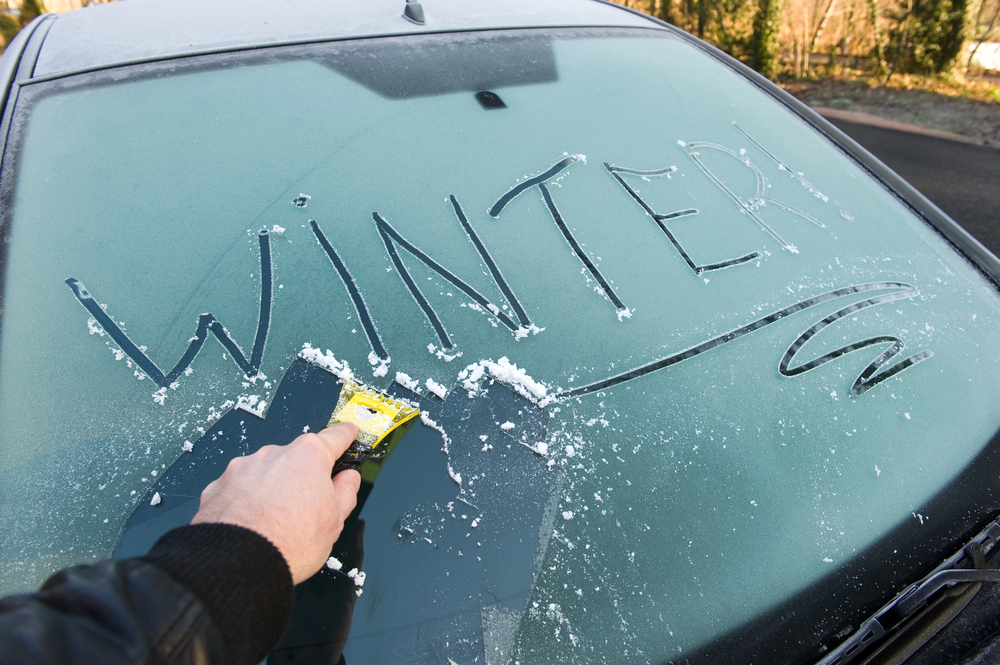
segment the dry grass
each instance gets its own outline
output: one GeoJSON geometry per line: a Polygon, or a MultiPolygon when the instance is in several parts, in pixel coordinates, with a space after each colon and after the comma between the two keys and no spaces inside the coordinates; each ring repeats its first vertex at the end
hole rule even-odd
{"type": "Polygon", "coordinates": [[[894,74],[888,82],[856,71],[845,70],[837,75],[821,76],[806,80],[793,80],[781,83],[785,89],[802,101],[812,106],[822,106],[873,114],[887,119],[931,129],[959,134],[985,144],[1000,147],[1000,79],[987,77],[971,77],[967,79],[894,74]]]}

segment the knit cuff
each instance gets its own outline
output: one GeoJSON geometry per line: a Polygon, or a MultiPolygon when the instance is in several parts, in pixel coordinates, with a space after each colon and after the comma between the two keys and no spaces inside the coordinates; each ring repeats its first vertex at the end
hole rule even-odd
{"type": "Polygon", "coordinates": [[[289,567],[279,550],[263,536],[249,529],[223,523],[204,523],[174,529],[162,536],[143,559],[161,569],[177,582],[190,590],[203,604],[226,645],[229,665],[258,664],[275,646],[285,631],[291,616],[294,599],[294,587],[289,567]]]}

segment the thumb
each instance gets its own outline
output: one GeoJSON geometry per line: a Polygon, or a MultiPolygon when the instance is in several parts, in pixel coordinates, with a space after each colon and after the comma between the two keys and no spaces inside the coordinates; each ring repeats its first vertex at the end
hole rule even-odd
{"type": "Polygon", "coordinates": [[[357,425],[351,422],[341,422],[317,432],[317,434],[325,443],[332,457],[331,462],[331,468],[333,463],[342,456],[356,438],[358,433],[357,425]]]}

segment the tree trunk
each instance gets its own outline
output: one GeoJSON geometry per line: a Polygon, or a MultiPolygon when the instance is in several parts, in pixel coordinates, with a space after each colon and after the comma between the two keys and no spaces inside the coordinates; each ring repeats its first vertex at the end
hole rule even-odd
{"type": "Polygon", "coordinates": [[[676,4],[677,0],[655,0],[655,11],[654,16],[664,21],[673,25],[678,25],[679,19],[676,4]]]}
{"type": "Polygon", "coordinates": [[[707,3],[711,0],[696,0],[697,18],[696,30],[699,38],[704,39],[704,35],[708,20],[708,8],[707,3]]]}
{"type": "Polygon", "coordinates": [[[781,26],[781,19],[784,4],[783,0],[759,0],[758,10],[754,20],[751,41],[751,66],[763,75],[773,80],[780,71],[780,55],[778,45],[778,38],[781,26]]]}
{"type": "Polygon", "coordinates": [[[855,9],[855,0],[849,0],[847,17],[843,24],[845,29],[840,40],[840,52],[849,64],[849,66],[856,66],[856,60],[852,58],[851,47],[853,43],[852,37],[853,31],[853,25],[855,9]]]}
{"type": "Polygon", "coordinates": [[[971,51],[965,66],[967,71],[971,65],[975,55],[982,43],[987,41],[990,39],[1000,17],[1000,3],[998,3],[997,10],[994,14],[989,26],[983,35],[982,38],[977,41],[975,46],[971,51]]]}
{"type": "Polygon", "coordinates": [[[881,34],[878,24],[879,19],[878,0],[868,0],[870,11],[870,18],[873,29],[874,43],[873,54],[876,60],[876,74],[881,76],[887,73],[887,65],[885,60],[884,51],[881,34]]]}
{"type": "Polygon", "coordinates": [[[808,75],[810,68],[810,41],[809,34],[811,21],[809,14],[808,0],[802,0],[803,7],[802,28],[803,60],[803,75],[808,75]]]}
{"type": "Polygon", "coordinates": [[[907,0],[907,8],[904,16],[900,23],[898,42],[895,54],[892,62],[889,67],[885,82],[887,84],[895,71],[900,60],[909,48],[909,28],[914,8],[914,0],[907,0]]]}
{"type": "Polygon", "coordinates": [[[835,9],[837,0],[830,0],[826,10],[818,26],[811,39],[809,47],[809,52],[814,52],[817,46],[818,41],[820,40],[827,24],[835,9]]]}
{"type": "Polygon", "coordinates": [[[984,0],[956,0],[955,9],[961,11],[961,21],[958,26],[953,44],[945,59],[942,63],[942,71],[951,71],[962,76],[966,75],[968,63],[964,55],[968,48],[969,43],[975,36],[977,29],[977,19],[984,0]]]}

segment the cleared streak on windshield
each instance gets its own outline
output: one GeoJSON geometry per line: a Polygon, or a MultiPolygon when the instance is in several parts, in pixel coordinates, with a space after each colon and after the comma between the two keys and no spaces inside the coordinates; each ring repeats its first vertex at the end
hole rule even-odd
{"type": "Polygon", "coordinates": [[[729,343],[798,312],[841,297],[877,290],[893,290],[893,293],[867,299],[845,308],[825,318],[800,335],[786,352],[778,365],[782,375],[792,376],[807,372],[848,353],[879,343],[892,343],[891,347],[881,354],[858,376],[852,388],[854,395],[860,395],[878,383],[933,355],[931,351],[923,351],[913,355],[876,376],[874,374],[904,347],[898,338],[887,336],[874,337],[848,345],[814,360],[789,370],[789,366],[797,352],[808,340],[827,326],[848,314],[870,306],[905,298],[912,298],[918,295],[917,288],[901,282],[872,282],[838,289],[807,299],[761,318],[747,325],[723,334],[686,350],[652,362],[624,373],[572,390],[559,393],[556,397],[577,397],[604,390],[665,368],[729,343]]]}
{"type": "MultiPolygon", "coordinates": [[[[389,234],[390,225],[376,213],[372,213],[376,223],[379,234],[396,269],[414,299],[425,315],[437,335],[442,347],[449,349],[454,348],[454,344],[436,313],[415,283],[401,259],[393,241],[394,237],[389,234]]],[[[395,237],[402,239],[398,233],[394,233],[395,237]]]]}
{"type": "Polygon", "coordinates": [[[601,273],[595,264],[590,260],[568,228],[557,208],[548,190],[543,183],[538,185],[547,207],[553,219],[572,249],[601,287],[602,292],[606,295],[618,310],[627,312],[628,309],[615,293],[610,284],[601,273]]]}
{"type": "Polygon", "coordinates": [[[873,378],[876,372],[892,358],[902,351],[904,344],[899,338],[892,336],[878,336],[863,340],[843,347],[795,367],[790,366],[799,350],[815,335],[831,324],[843,317],[868,307],[901,299],[914,297],[917,293],[916,288],[910,287],[903,291],[874,297],[846,307],[825,318],[800,335],[787,350],[779,364],[779,372],[785,376],[795,376],[813,369],[844,355],[877,344],[888,343],[892,345],[868,365],[856,379],[851,390],[854,395],[860,395],[879,383],[907,368],[933,355],[932,351],[921,351],[899,362],[873,378]]]}
{"type": "Polygon", "coordinates": [[[830,199],[804,178],[803,175],[793,170],[741,128],[737,123],[733,122],[733,126],[747,139],[778,165],[779,169],[788,173],[793,178],[797,180],[809,191],[817,198],[827,203],[830,199]]]}
{"type": "Polygon", "coordinates": [[[381,360],[389,360],[389,355],[383,345],[366,304],[353,278],[345,265],[315,220],[309,220],[312,230],[318,241],[337,271],[350,296],[363,328],[373,350],[381,360]]]}
{"type": "Polygon", "coordinates": [[[761,170],[746,157],[724,146],[708,142],[690,142],[678,141],[678,143],[705,174],[766,232],[781,244],[785,249],[797,254],[798,250],[795,246],[785,240],[756,213],[756,208],[765,202],[773,203],[813,223],[821,228],[825,228],[824,224],[814,217],[786,203],[766,195],[767,181],[761,170]],[[716,150],[733,157],[752,170],[756,178],[756,194],[748,201],[744,201],[734,192],[717,176],[707,166],[699,157],[698,148],[706,148],[716,150]]]}
{"type": "Polygon", "coordinates": [[[713,264],[697,265],[692,259],[677,239],[664,223],[667,220],[698,214],[698,209],[688,209],[677,211],[667,214],[659,214],[654,211],[625,180],[619,173],[635,175],[646,178],[663,176],[676,171],[676,165],[664,169],[644,171],[615,166],[605,162],[604,166],[619,183],[657,224],[689,267],[698,275],[704,272],[726,268],[760,258],[760,253],[756,251],[741,257],[713,264]]]}
{"type": "MultiPolygon", "coordinates": [[[[454,345],[439,318],[412,278],[396,249],[397,244],[429,268],[454,285],[511,330],[516,332],[520,326],[473,287],[442,266],[406,239],[383,218],[377,213],[373,213],[373,218],[388,253],[397,270],[411,294],[422,310],[436,332],[443,347],[451,349],[454,345]]],[[[511,290],[481,243],[465,220],[463,226],[480,255],[491,269],[492,278],[505,295],[509,293],[512,301],[517,302],[511,290]]],[[[461,223],[464,218],[464,214],[453,196],[452,202],[461,223]]],[[[518,316],[526,320],[527,316],[518,304],[518,316]]]]}
{"type": "Polygon", "coordinates": [[[490,215],[496,218],[507,204],[520,194],[532,187],[537,186],[542,194],[543,198],[553,220],[575,254],[580,260],[591,275],[598,283],[603,294],[609,299],[619,312],[619,320],[623,315],[630,316],[629,310],[615,293],[609,282],[586,254],[565,223],[544,183],[559,173],[568,166],[580,160],[581,156],[572,155],[563,159],[543,173],[527,180],[514,187],[500,198],[489,211],[490,215]]]}
{"type": "Polygon", "coordinates": [[[78,300],[108,333],[130,359],[161,388],[171,387],[190,365],[201,350],[210,331],[229,352],[236,363],[248,378],[256,377],[261,365],[270,323],[273,285],[270,240],[267,230],[261,230],[258,234],[262,279],[258,325],[251,355],[249,360],[222,324],[210,312],[199,315],[197,329],[185,353],[171,371],[166,375],[125,333],[97,302],[79,280],[72,278],[64,280],[78,300]]]}
{"type": "Polygon", "coordinates": [[[506,281],[500,272],[498,267],[473,229],[460,205],[454,195],[450,195],[450,200],[453,206],[456,216],[488,268],[494,280],[518,318],[522,327],[529,327],[531,322],[528,316],[506,281]]]}
{"type": "Polygon", "coordinates": [[[517,185],[501,197],[488,212],[492,217],[497,218],[505,206],[517,196],[526,190],[536,185],[539,185],[552,178],[564,169],[579,160],[575,155],[565,158],[540,175],[529,179],[517,185]]]}

